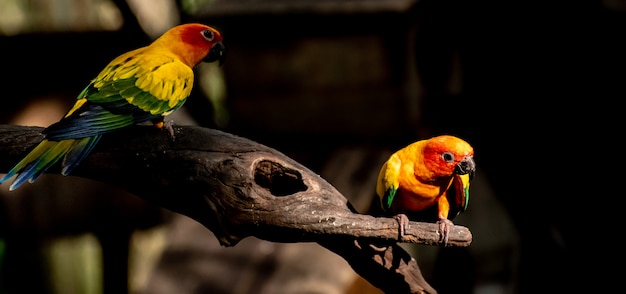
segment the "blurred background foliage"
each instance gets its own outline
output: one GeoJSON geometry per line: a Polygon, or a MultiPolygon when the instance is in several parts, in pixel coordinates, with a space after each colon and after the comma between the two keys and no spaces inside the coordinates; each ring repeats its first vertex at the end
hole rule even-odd
{"type": "MultiPolygon", "coordinates": [[[[406,246],[416,257],[427,280],[441,293],[471,293],[484,294],[541,292],[601,292],[619,280],[604,262],[621,266],[618,245],[607,240],[618,213],[606,207],[623,207],[617,191],[604,192],[608,168],[598,166],[610,151],[619,150],[615,127],[623,125],[617,102],[624,98],[626,0],[583,1],[407,0],[262,0],[0,0],[0,51],[4,57],[2,63],[3,106],[0,110],[1,123],[46,126],[57,121],[73,102],[77,93],[115,56],[143,45],[177,23],[197,21],[217,27],[225,37],[227,60],[222,68],[207,63],[197,67],[196,89],[186,105],[169,118],[180,124],[218,128],[271,146],[318,172],[360,209],[365,209],[371,199],[378,167],[391,152],[417,139],[440,133],[452,133],[465,139],[475,147],[478,170],[468,211],[454,221],[471,229],[475,239],[469,249],[406,246]]],[[[221,248],[208,230],[185,217],[167,212],[119,189],[79,178],[45,175],[35,183],[8,194],[5,184],[0,192],[0,293],[378,293],[357,278],[344,261],[313,244],[276,244],[250,238],[232,248],[221,248]]]]}

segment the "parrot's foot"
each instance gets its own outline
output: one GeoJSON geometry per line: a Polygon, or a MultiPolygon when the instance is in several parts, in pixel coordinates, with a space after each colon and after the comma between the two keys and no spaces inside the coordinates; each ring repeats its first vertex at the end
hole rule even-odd
{"type": "Polygon", "coordinates": [[[408,227],[409,221],[408,217],[404,214],[398,214],[393,217],[398,223],[399,227],[399,240],[401,240],[405,233],[405,229],[407,225],[408,227]]]}
{"type": "Polygon", "coordinates": [[[454,225],[452,221],[446,218],[443,218],[436,222],[439,225],[440,241],[444,246],[444,248],[447,244],[449,239],[450,230],[454,225]]]}
{"type": "Polygon", "coordinates": [[[173,142],[175,139],[175,132],[173,128],[173,124],[174,124],[173,120],[166,121],[160,120],[155,122],[154,121],[154,126],[159,129],[165,129],[168,133],[169,137],[173,142]]]}
{"type": "Polygon", "coordinates": [[[172,141],[176,140],[175,139],[175,132],[173,128],[174,122],[173,120],[170,120],[165,122],[163,127],[168,133],[171,140],[172,141]]]}

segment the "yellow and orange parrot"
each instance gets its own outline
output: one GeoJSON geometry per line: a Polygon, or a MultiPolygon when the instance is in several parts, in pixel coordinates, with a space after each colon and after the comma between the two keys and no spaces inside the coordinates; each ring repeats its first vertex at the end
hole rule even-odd
{"type": "Polygon", "coordinates": [[[400,229],[400,236],[404,235],[404,230],[409,220],[417,221],[438,222],[441,236],[440,242],[447,245],[450,229],[453,225],[451,220],[460,213],[466,210],[469,202],[469,185],[475,171],[474,152],[472,146],[462,139],[448,135],[442,135],[428,139],[417,141],[393,153],[380,169],[376,187],[377,198],[372,206],[370,213],[377,215],[393,215],[398,221],[400,229]]]}
{"type": "Polygon", "coordinates": [[[224,47],[221,34],[214,28],[202,24],[192,23],[175,26],[147,46],[123,54],[112,60],[87,86],[78,96],[74,105],[61,120],[43,130],[44,139],[40,143],[0,180],[1,183],[17,175],[9,189],[14,190],[27,181],[32,183],[49,168],[62,159],[62,174],[67,175],[90,153],[103,134],[142,122],[151,121],[155,126],[167,129],[172,137],[174,132],[169,122],[164,124],[164,118],[182,106],[191,92],[194,81],[193,67],[202,61],[209,62],[219,61],[220,66],[224,59],[224,47]]]}

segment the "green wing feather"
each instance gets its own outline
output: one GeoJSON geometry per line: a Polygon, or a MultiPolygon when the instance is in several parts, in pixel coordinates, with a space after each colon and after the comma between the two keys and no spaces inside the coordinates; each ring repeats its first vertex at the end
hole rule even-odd
{"type": "Polygon", "coordinates": [[[468,208],[469,202],[469,197],[470,177],[467,173],[463,175],[454,175],[452,182],[450,186],[446,192],[446,196],[450,204],[450,208],[449,217],[451,219],[463,212],[468,208]]]}
{"type": "Polygon", "coordinates": [[[396,194],[399,187],[398,176],[399,178],[400,166],[401,162],[398,156],[394,154],[384,163],[380,170],[377,182],[376,190],[378,195],[381,199],[381,208],[385,211],[389,210],[394,200],[396,194]]]}
{"type": "Polygon", "coordinates": [[[396,189],[392,187],[392,188],[387,189],[384,196],[383,197],[382,201],[383,207],[382,207],[384,211],[386,211],[390,209],[397,191],[397,189],[396,189]]]}
{"type": "Polygon", "coordinates": [[[96,103],[105,103],[122,99],[144,111],[154,115],[166,115],[182,106],[186,99],[190,95],[194,79],[193,70],[183,63],[177,58],[166,52],[147,51],[143,48],[120,56],[104,69],[92,83],[92,87],[96,89],[99,94],[88,95],[86,98],[90,101],[96,103]]]}

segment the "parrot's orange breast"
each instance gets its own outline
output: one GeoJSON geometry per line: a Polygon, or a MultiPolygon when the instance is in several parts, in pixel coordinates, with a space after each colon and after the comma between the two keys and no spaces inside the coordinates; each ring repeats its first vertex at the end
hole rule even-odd
{"type": "Polygon", "coordinates": [[[439,197],[443,195],[448,188],[451,182],[451,178],[442,179],[433,183],[424,183],[420,182],[412,175],[402,175],[399,179],[399,187],[391,209],[394,211],[414,212],[423,210],[436,204],[439,197]]]}

